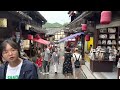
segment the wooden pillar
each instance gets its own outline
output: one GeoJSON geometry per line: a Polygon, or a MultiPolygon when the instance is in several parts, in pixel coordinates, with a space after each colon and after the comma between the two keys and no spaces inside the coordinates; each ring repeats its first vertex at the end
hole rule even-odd
{"type": "Polygon", "coordinates": [[[81,50],[82,60],[84,60],[84,49],[85,39],[85,35],[83,34],[81,34],[81,41],[82,47],[81,48],[82,52],[81,50]]]}
{"type": "MultiPolygon", "coordinates": [[[[98,44],[98,38],[99,34],[98,29],[97,30],[94,26],[93,38],[93,49],[96,49],[98,44]]],[[[96,26],[96,25],[95,24],[95,26],[96,26]]]]}
{"type": "Polygon", "coordinates": [[[120,68],[118,68],[117,75],[118,73],[117,78],[118,79],[119,79],[120,73],[120,68]]]}

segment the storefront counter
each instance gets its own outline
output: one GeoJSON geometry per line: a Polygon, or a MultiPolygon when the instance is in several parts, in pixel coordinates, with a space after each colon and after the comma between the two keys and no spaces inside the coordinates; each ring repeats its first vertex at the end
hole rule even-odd
{"type": "Polygon", "coordinates": [[[90,60],[90,68],[92,72],[112,72],[113,71],[113,67],[114,61],[109,61],[105,60],[107,61],[103,60],[102,61],[96,60],[90,60]]]}

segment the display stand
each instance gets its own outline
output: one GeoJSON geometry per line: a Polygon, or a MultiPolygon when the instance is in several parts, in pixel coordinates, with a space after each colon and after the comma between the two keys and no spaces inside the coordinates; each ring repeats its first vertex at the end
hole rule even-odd
{"type": "Polygon", "coordinates": [[[120,68],[118,68],[118,74],[117,78],[120,79],[120,68]]]}
{"type": "Polygon", "coordinates": [[[113,70],[114,61],[110,61],[104,60],[101,61],[97,60],[90,60],[90,68],[92,72],[112,72],[113,70]]]}

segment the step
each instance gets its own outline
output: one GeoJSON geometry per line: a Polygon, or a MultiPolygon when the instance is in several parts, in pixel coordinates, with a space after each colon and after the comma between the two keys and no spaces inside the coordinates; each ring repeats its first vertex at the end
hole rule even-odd
{"type": "Polygon", "coordinates": [[[84,65],[82,65],[81,68],[85,75],[86,75],[87,79],[96,79],[89,69],[84,65]]]}

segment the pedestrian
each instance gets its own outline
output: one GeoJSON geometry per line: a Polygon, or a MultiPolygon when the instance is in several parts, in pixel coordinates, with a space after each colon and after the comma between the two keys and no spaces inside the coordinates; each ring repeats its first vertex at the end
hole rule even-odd
{"type": "Polygon", "coordinates": [[[75,52],[73,54],[73,60],[74,64],[73,64],[75,68],[75,77],[77,80],[80,76],[80,74],[81,70],[80,72],[81,65],[80,61],[82,58],[81,54],[79,54],[78,49],[79,48],[75,48],[75,52]]]}
{"type": "Polygon", "coordinates": [[[90,52],[93,48],[93,46],[91,44],[88,50],[89,54],[90,52]]]}
{"type": "Polygon", "coordinates": [[[36,62],[36,64],[38,67],[40,72],[42,73],[42,58],[40,54],[38,54],[36,62]]]}
{"type": "Polygon", "coordinates": [[[42,73],[42,67],[43,63],[42,65],[43,61],[43,54],[41,48],[38,48],[37,51],[37,58],[36,63],[38,66],[41,73],[42,73]]]}
{"type": "Polygon", "coordinates": [[[45,48],[44,54],[43,57],[44,55],[43,63],[44,73],[42,74],[49,74],[50,66],[50,51],[49,47],[50,49],[49,45],[46,45],[45,48]]]}
{"type": "Polygon", "coordinates": [[[54,66],[54,71],[56,75],[58,71],[59,58],[60,57],[59,53],[57,49],[56,48],[52,55],[52,59],[51,59],[54,66]]]}
{"type": "Polygon", "coordinates": [[[70,48],[66,48],[66,50],[64,56],[63,69],[63,74],[65,77],[65,79],[68,75],[68,77],[71,76],[69,77],[73,76],[73,72],[72,61],[72,53],[70,53],[71,49],[70,48]]]}
{"type": "Polygon", "coordinates": [[[6,61],[4,65],[3,63],[0,67],[0,79],[38,79],[38,74],[36,65],[30,61],[29,60],[20,58],[20,51],[18,45],[13,41],[9,39],[8,39],[4,41],[3,41],[0,48],[1,48],[1,57],[3,57],[6,61]]]}

